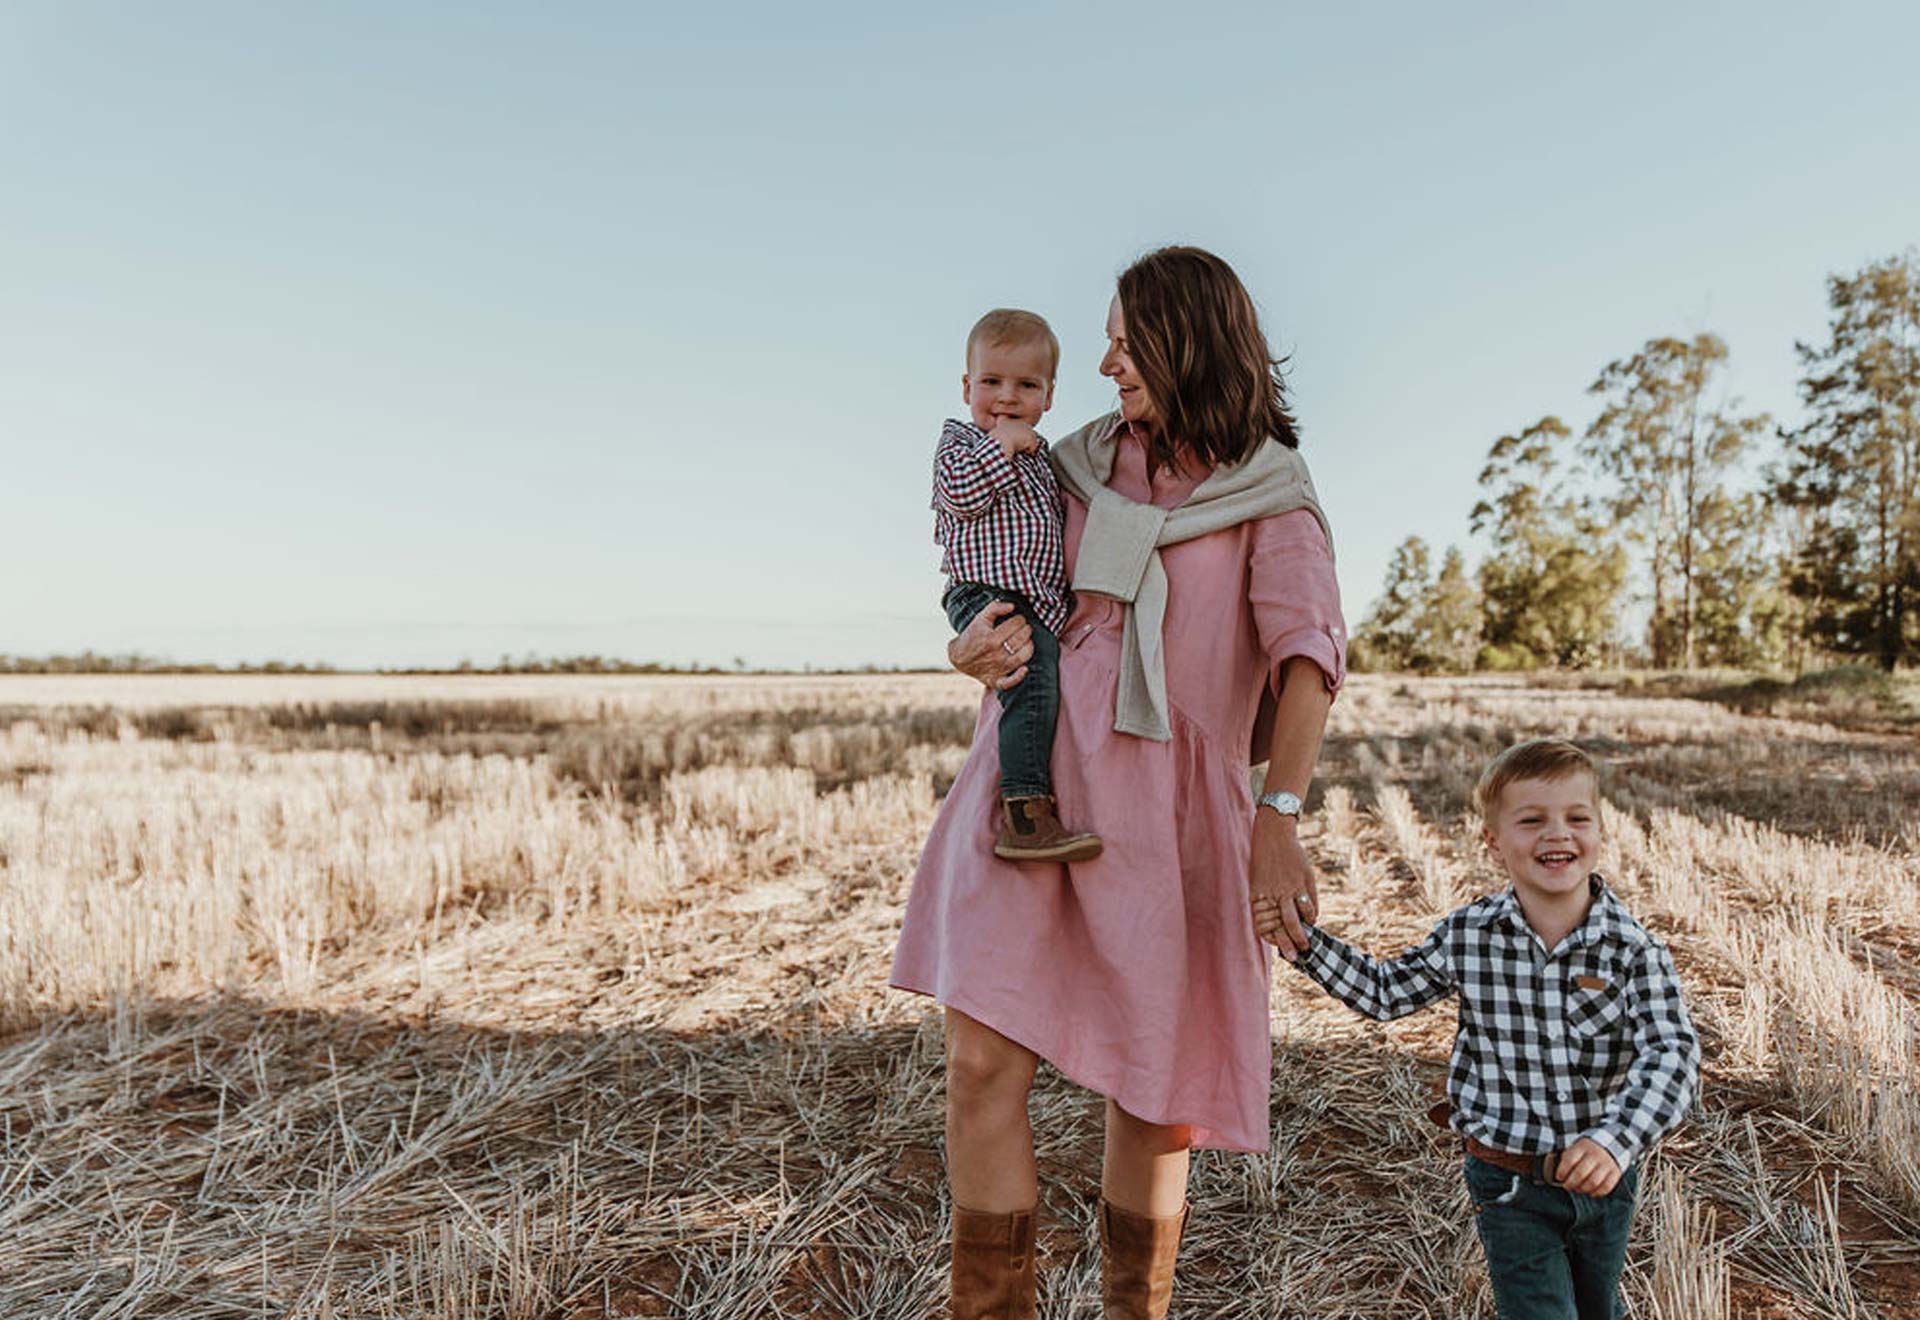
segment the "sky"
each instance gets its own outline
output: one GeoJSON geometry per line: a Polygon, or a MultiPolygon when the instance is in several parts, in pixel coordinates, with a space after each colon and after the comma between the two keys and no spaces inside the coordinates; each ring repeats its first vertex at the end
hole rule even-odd
{"type": "Polygon", "coordinates": [[[1235,265],[1288,367],[1304,447],[1334,531],[1347,614],[1359,621],[1403,537],[1462,546],[1487,446],[1549,412],[1584,427],[1599,369],[1658,335],[1715,332],[1730,344],[1729,398],[1796,420],[1794,341],[1825,339],[1825,278],[1920,243],[1920,5],[716,4],[134,3],[0,0],[0,532],[0,653],[127,652],[184,660],[440,666],[530,653],[747,666],[938,665],[947,632],[927,488],[941,418],[959,414],[964,334],[981,311],[1010,304],[1047,315],[1064,346],[1049,434],[1064,434],[1113,404],[1096,367],[1117,272],[1161,243],[1198,243],[1235,265]]]}

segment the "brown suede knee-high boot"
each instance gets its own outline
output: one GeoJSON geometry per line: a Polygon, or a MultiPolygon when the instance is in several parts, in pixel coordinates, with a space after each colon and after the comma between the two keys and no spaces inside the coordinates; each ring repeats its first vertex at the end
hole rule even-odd
{"type": "Polygon", "coordinates": [[[1170,1306],[1176,1258],[1190,1206],[1184,1206],[1178,1215],[1157,1218],[1135,1214],[1101,1199],[1100,1226],[1102,1245],[1102,1291],[1104,1320],[1164,1320],[1170,1306]]]}
{"type": "Polygon", "coordinates": [[[970,1210],[955,1204],[952,1217],[951,1306],[953,1320],[1034,1320],[1036,1313],[1035,1212],[1031,1210],[999,1214],[970,1210]]]}

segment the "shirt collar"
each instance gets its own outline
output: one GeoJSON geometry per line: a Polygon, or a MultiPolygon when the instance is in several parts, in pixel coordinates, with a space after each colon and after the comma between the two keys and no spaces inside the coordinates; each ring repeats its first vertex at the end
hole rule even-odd
{"type": "MultiPolygon", "coordinates": [[[[1637,946],[1646,943],[1646,937],[1602,878],[1596,873],[1589,876],[1589,891],[1593,901],[1582,923],[1566,937],[1564,944],[1568,949],[1612,941],[1637,946]]],[[[1517,934],[1532,935],[1513,888],[1509,887],[1487,904],[1478,923],[1485,927],[1503,925],[1517,934]]]]}

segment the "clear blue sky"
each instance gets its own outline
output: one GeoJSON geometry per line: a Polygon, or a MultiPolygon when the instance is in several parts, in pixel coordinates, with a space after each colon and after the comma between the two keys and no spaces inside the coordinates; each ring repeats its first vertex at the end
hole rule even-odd
{"type": "Polygon", "coordinates": [[[1731,389],[1756,406],[1795,416],[1793,340],[1824,336],[1824,277],[1920,242],[1920,6],[1152,5],[141,4],[0,0],[0,639],[0,653],[134,649],[181,658],[440,664],[524,652],[763,664],[933,663],[946,634],[926,486],[939,419],[958,411],[963,333],[988,306],[1026,305],[1053,319],[1065,351],[1050,432],[1065,432],[1110,404],[1095,367],[1113,276],[1143,250],[1173,240],[1210,246],[1237,265],[1291,369],[1306,447],[1336,532],[1349,614],[1357,622],[1403,536],[1461,542],[1487,444],[1549,411],[1583,426],[1597,369],[1656,334],[1717,331],[1732,347],[1731,389]]]}

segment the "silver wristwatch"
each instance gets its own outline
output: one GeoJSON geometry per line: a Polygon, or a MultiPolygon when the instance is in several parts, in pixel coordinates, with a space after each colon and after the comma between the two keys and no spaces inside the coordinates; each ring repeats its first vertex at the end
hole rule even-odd
{"type": "Polygon", "coordinates": [[[1283,816],[1299,817],[1302,809],[1302,800],[1298,795],[1289,791],[1281,790],[1262,794],[1257,801],[1256,808],[1263,806],[1271,808],[1283,816]]]}

